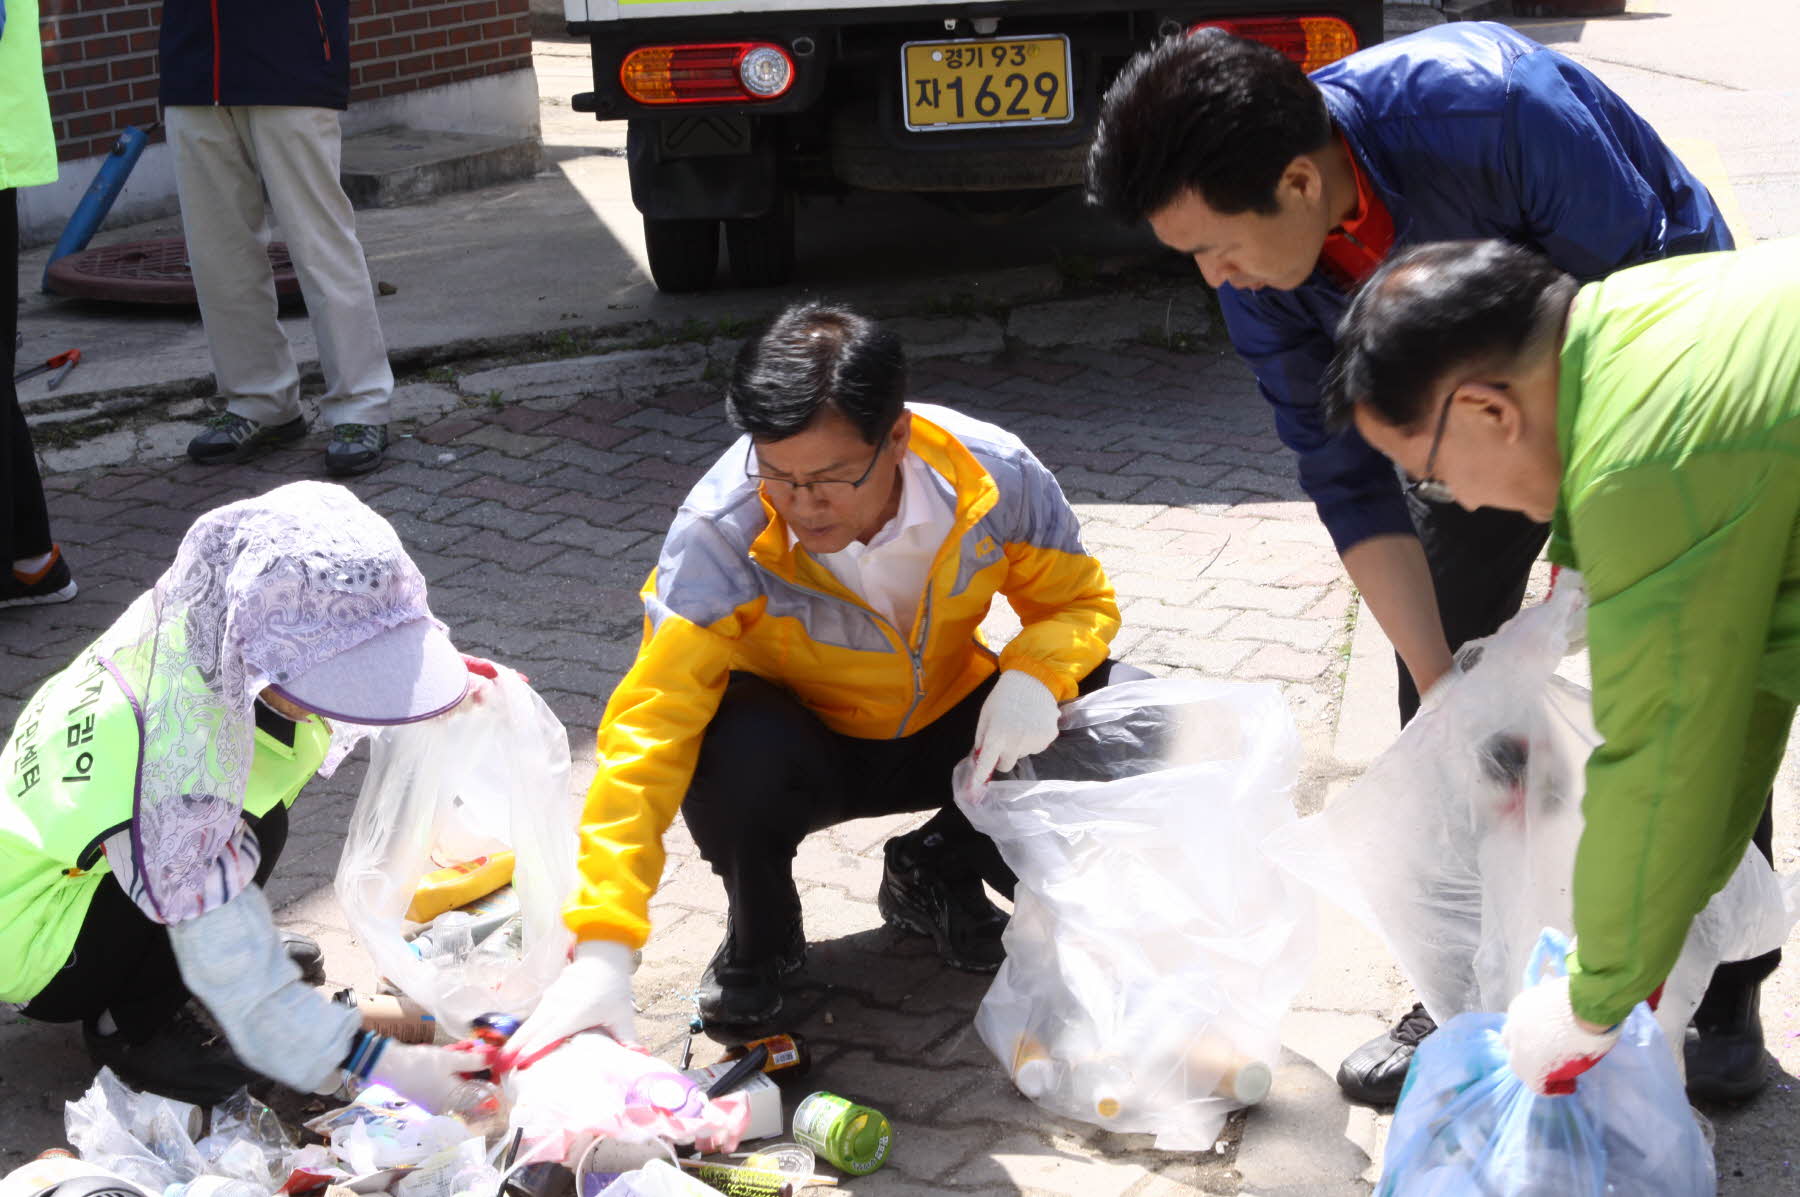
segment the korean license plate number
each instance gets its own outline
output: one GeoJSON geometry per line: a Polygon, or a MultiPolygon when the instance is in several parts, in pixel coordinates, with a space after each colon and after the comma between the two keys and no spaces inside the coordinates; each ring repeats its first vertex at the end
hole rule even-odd
{"type": "Polygon", "coordinates": [[[923,132],[1014,125],[1053,125],[1070,123],[1074,114],[1069,92],[1069,41],[1064,35],[1045,37],[909,42],[902,47],[903,82],[905,89],[905,126],[910,131],[923,132]]]}

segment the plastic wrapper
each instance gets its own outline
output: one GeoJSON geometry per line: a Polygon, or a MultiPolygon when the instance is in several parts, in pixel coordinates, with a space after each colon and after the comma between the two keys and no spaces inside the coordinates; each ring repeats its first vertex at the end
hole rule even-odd
{"type": "MultiPolygon", "coordinates": [[[[1508,1069],[1501,1036],[1505,1015],[1467,1012],[1450,1020],[1419,1046],[1386,1141],[1380,1196],[1393,1197],[1710,1197],[1717,1189],[1712,1152],[1690,1110],[1673,1058],[1648,1007],[1640,1003],[1625,1020],[1618,1043],[1597,1065],[1579,1077],[1573,1095],[1546,1097],[1535,1094],[1508,1069]]],[[[1563,973],[1567,944],[1560,934],[1544,931],[1525,982],[1563,973]]]]}
{"type": "Polygon", "coordinates": [[[640,1168],[621,1175],[599,1193],[599,1197],[717,1197],[717,1190],[694,1178],[683,1173],[678,1167],[661,1160],[652,1160],[640,1168]]]}
{"type": "Polygon", "coordinates": [[[1258,846],[1272,830],[1294,822],[1291,793],[1300,754],[1297,735],[1281,692],[1271,685],[1152,679],[1114,685],[1064,705],[1058,741],[976,796],[969,793],[970,765],[957,770],[958,801],[975,826],[992,838],[1018,878],[1013,915],[1005,935],[1006,957],[976,1016],[977,1031],[1025,1094],[1055,1113],[1115,1130],[1155,1134],[1160,1149],[1191,1150],[1211,1147],[1229,1111],[1263,1097],[1279,1054],[1278,1025],[1314,959],[1313,896],[1263,859],[1258,846]]]}
{"type": "Polygon", "coordinates": [[[276,1191],[290,1176],[295,1149],[273,1111],[241,1090],[211,1110],[211,1133],[195,1142],[204,1118],[198,1107],[130,1089],[105,1067],[81,1100],[66,1104],[64,1129],[83,1159],[158,1194],[172,1187],[192,1187],[195,1196],[229,1197],[228,1185],[234,1183],[261,1194],[276,1191]]]}
{"type": "Polygon", "coordinates": [[[347,836],[334,888],[349,924],[385,977],[458,1036],[466,1034],[471,1018],[493,1011],[525,1016],[566,962],[572,939],[560,913],[576,884],[578,806],[569,789],[570,760],[566,731],[549,707],[515,672],[502,668],[479,702],[466,702],[443,718],[381,730],[372,740],[371,761],[347,836]],[[422,959],[404,939],[405,915],[421,878],[441,865],[503,850],[514,852],[520,932],[422,959]]]}
{"type": "MultiPolygon", "coordinates": [[[[1322,812],[1272,836],[1269,854],[1286,870],[1356,916],[1381,936],[1439,1024],[1461,1013],[1507,1008],[1542,928],[1572,932],[1572,883],[1587,759],[1597,742],[1588,691],[1555,675],[1585,623],[1585,598],[1577,575],[1564,571],[1549,601],[1523,611],[1493,636],[1467,645],[1458,653],[1459,668],[1360,779],[1322,812]]],[[[1752,846],[1730,881],[1695,920],[1655,1015],[1675,1049],[1718,961],[1751,958],[1782,944],[1798,913],[1792,880],[1782,880],[1752,846]]]]}
{"type": "Polygon", "coordinates": [[[196,1147],[192,1135],[199,1129],[192,1106],[129,1089],[109,1068],[102,1068],[82,1098],[65,1106],[65,1133],[81,1158],[155,1193],[192,1180],[206,1172],[208,1163],[196,1147]]]}
{"type": "Polygon", "coordinates": [[[699,1083],[652,1055],[620,1044],[602,1032],[577,1035],[540,1059],[507,1074],[502,1087],[511,1106],[510,1126],[523,1133],[526,1149],[520,1160],[552,1160],[574,1166],[578,1152],[596,1137],[624,1140],[657,1140],[672,1144],[694,1143],[702,1150],[733,1150],[747,1125],[750,1108],[741,1093],[709,1101],[699,1083]]]}

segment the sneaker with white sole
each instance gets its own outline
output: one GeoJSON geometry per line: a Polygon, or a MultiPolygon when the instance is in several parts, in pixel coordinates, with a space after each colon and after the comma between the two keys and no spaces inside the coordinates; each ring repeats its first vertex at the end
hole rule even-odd
{"type": "Polygon", "coordinates": [[[0,578],[0,608],[66,602],[77,596],[78,588],[58,546],[52,546],[50,562],[35,575],[23,576],[15,570],[0,578]]]}

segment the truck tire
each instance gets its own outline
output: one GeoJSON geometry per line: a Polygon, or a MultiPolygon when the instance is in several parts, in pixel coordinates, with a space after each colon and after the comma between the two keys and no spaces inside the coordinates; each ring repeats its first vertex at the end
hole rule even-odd
{"type": "Polygon", "coordinates": [[[719,221],[698,219],[662,220],[645,217],[643,222],[648,259],[652,276],[659,290],[668,293],[694,292],[710,288],[717,273],[719,250],[719,221]]]}
{"type": "Polygon", "coordinates": [[[727,254],[735,282],[742,287],[767,287],[783,285],[792,279],[795,257],[795,204],[792,192],[785,192],[769,212],[759,217],[723,221],[727,254]]]}

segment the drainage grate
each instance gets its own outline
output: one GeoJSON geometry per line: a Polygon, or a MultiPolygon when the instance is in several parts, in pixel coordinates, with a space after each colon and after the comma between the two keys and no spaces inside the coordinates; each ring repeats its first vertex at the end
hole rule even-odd
{"type": "MultiPolygon", "coordinates": [[[[49,264],[45,282],[50,291],[68,297],[128,303],[195,306],[197,302],[183,238],[167,238],[114,244],[70,254],[49,264]]],[[[267,248],[278,298],[297,298],[301,290],[284,242],[272,242],[267,248]]]]}

